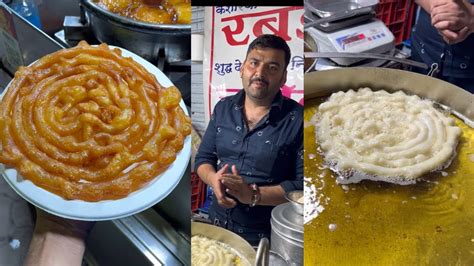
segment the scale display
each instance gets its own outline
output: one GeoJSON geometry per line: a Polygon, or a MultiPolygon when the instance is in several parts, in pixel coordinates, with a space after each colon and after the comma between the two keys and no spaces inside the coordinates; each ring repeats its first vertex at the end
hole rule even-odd
{"type": "Polygon", "coordinates": [[[385,42],[390,42],[390,36],[384,32],[383,28],[374,27],[376,28],[369,28],[365,30],[361,31],[356,31],[352,33],[348,34],[344,34],[339,37],[335,34],[334,38],[335,42],[341,51],[348,51],[355,47],[360,47],[358,52],[362,52],[362,50],[369,48],[373,45],[370,44],[380,43],[382,44],[385,42]]]}
{"type": "MultiPolygon", "coordinates": [[[[367,52],[382,53],[388,52],[394,48],[394,36],[381,20],[373,19],[367,23],[360,25],[347,28],[332,32],[323,32],[315,28],[308,29],[309,32],[317,42],[320,52],[338,52],[361,53],[367,52]]],[[[332,60],[341,65],[349,65],[363,59],[349,58],[335,58],[332,60]]]]}

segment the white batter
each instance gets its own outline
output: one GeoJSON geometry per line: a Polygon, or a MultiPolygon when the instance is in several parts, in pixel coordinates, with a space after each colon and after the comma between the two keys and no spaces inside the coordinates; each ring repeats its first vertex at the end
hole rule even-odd
{"type": "Polygon", "coordinates": [[[461,130],[454,125],[454,120],[433,107],[433,102],[422,99],[415,95],[409,96],[401,91],[394,93],[389,93],[385,91],[373,91],[368,88],[363,88],[356,91],[338,92],[331,95],[328,101],[321,104],[318,111],[313,120],[316,124],[316,138],[324,152],[325,160],[337,171],[343,173],[337,182],[344,184],[356,183],[363,179],[379,180],[393,183],[406,184],[415,183],[417,178],[431,171],[437,170],[447,166],[455,151],[461,130]]]}

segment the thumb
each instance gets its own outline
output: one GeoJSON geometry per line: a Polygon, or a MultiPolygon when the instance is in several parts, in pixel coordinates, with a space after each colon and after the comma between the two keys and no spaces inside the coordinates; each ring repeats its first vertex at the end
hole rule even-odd
{"type": "Polygon", "coordinates": [[[239,174],[238,173],[235,165],[232,165],[232,171],[233,175],[234,175],[238,176],[239,174]]]}
{"type": "Polygon", "coordinates": [[[228,168],[228,164],[225,164],[217,173],[217,174],[221,175],[226,172],[228,168]]]}
{"type": "Polygon", "coordinates": [[[464,28],[459,31],[459,37],[457,41],[458,42],[460,42],[466,39],[469,34],[471,33],[471,29],[469,27],[465,26],[464,28]]]}

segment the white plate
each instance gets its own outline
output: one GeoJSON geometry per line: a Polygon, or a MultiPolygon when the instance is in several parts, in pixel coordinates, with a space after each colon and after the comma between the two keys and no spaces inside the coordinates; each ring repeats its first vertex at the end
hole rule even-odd
{"type": "MultiPolygon", "coordinates": [[[[9,185],[20,195],[26,200],[37,207],[55,215],[71,219],[93,221],[108,220],[120,218],[132,215],[142,211],[154,205],[162,200],[174,190],[185,172],[190,159],[191,149],[191,135],[185,139],[183,149],[178,153],[175,161],[170,165],[166,171],[161,174],[141,189],[131,193],[127,197],[116,200],[108,200],[96,202],[88,202],[80,200],[66,200],[59,196],[41,188],[33,184],[32,182],[21,177],[17,177],[17,171],[14,169],[5,169],[4,165],[0,164],[0,171],[9,185]]],[[[120,48],[123,56],[130,57],[143,66],[151,73],[155,75],[159,83],[164,87],[168,87],[173,85],[171,81],[156,67],[141,57],[127,50],[120,48]]],[[[182,99],[180,105],[186,114],[189,115],[182,99]]],[[[1,99],[8,88],[8,85],[0,98],[1,99]]],[[[183,198],[183,200],[189,200],[189,198],[183,198]]],[[[114,45],[109,47],[116,48],[114,45]]]]}

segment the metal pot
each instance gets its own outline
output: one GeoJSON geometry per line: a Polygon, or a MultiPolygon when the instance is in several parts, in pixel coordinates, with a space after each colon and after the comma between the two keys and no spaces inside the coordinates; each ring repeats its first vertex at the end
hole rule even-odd
{"type": "Polygon", "coordinates": [[[280,255],[272,251],[271,251],[269,255],[269,265],[274,266],[285,266],[289,265],[287,261],[280,255]]]}
{"type": "Polygon", "coordinates": [[[99,41],[122,47],[133,52],[154,63],[158,61],[159,56],[166,55],[167,62],[172,63],[183,61],[190,59],[191,31],[191,25],[179,25],[153,24],[134,20],[111,12],[99,6],[90,0],[80,0],[81,9],[83,9],[87,20],[94,34],[99,41]]]}
{"type": "Polygon", "coordinates": [[[277,206],[272,210],[271,225],[271,250],[280,255],[292,265],[303,265],[304,255],[304,238],[303,219],[303,215],[296,212],[293,204],[289,202],[277,206]]]}

